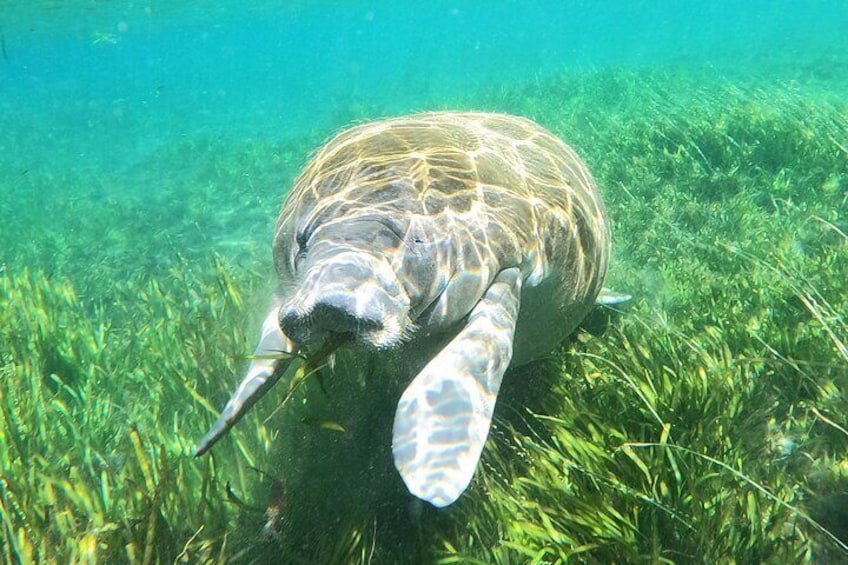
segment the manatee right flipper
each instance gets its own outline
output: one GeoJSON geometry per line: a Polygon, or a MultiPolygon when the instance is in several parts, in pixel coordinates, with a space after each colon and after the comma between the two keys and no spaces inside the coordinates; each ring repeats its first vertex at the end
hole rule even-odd
{"type": "Polygon", "coordinates": [[[195,456],[200,456],[207,452],[214,444],[230,430],[265,393],[273,387],[288,367],[296,352],[296,346],[281,330],[279,324],[279,302],[275,300],[262,325],[262,332],[259,342],[245,376],[227,403],[218,419],[196,448],[195,456]]]}
{"type": "Polygon", "coordinates": [[[393,452],[395,465],[411,493],[439,507],[450,505],[461,495],[471,481],[487,437],[496,400],[502,378],[512,358],[514,335],[519,308],[522,280],[518,267],[501,271],[470,313],[465,326],[422,370],[403,393],[396,412],[393,433],[393,452]]]}

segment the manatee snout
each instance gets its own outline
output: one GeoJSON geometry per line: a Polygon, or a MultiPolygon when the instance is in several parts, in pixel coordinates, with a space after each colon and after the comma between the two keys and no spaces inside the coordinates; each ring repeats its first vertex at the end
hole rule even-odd
{"type": "Polygon", "coordinates": [[[358,313],[356,297],[348,291],[323,295],[312,307],[301,313],[300,308],[290,307],[280,312],[280,327],[295,343],[306,344],[313,343],[330,334],[337,334],[355,339],[366,332],[379,331],[383,329],[382,316],[377,312],[358,313]]]}
{"type": "Polygon", "coordinates": [[[384,259],[357,252],[346,252],[326,259],[308,268],[306,275],[279,312],[280,329],[298,345],[316,344],[331,335],[340,336],[360,345],[377,348],[388,348],[397,344],[403,337],[409,314],[409,301],[393,270],[384,259]]]}

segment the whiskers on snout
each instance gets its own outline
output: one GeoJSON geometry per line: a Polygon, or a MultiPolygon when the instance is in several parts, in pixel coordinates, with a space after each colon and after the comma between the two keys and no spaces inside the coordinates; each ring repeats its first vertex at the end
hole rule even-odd
{"type": "Polygon", "coordinates": [[[388,260],[366,254],[346,251],[324,256],[309,266],[279,311],[279,326],[286,335],[300,346],[310,346],[333,334],[346,337],[351,345],[375,349],[388,349],[396,346],[411,336],[413,328],[410,319],[410,300],[388,260]]]}
{"type": "Polygon", "coordinates": [[[343,297],[336,295],[326,299],[320,300],[305,312],[301,303],[298,307],[283,307],[280,312],[280,327],[293,341],[301,345],[317,344],[328,339],[349,345],[377,349],[390,349],[408,340],[414,332],[414,327],[408,319],[405,312],[401,311],[402,317],[392,312],[385,312],[385,305],[363,302],[360,297],[343,297]]]}

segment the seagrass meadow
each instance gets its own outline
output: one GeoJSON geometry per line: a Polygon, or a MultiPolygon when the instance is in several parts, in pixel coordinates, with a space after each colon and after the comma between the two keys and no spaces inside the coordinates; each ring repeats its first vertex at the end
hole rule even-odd
{"type": "MultiPolygon", "coordinates": [[[[484,458],[469,491],[449,509],[418,508],[404,533],[393,532],[383,510],[329,518],[345,527],[310,534],[307,544],[264,530],[269,502],[281,508],[283,529],[299,517],[286,514],[285,469],[273,464],[275,406],[286,390],[281,384],[205,459],[192,457],[193,444],[206,432],[244,366],[273,278],[270,256],[271,229],[286,187],[311,153],[334,129],[391,112],[378,106],[353,104],[339,109],[334,126],[275,143],[195,135],[164,145],[138,164],[107,174],[82,167],[13,168],[9,152],[0,152],[4,198],[0,202],[0,553],[6,563],[266,563],[279,559],[294,563],[829,563],[848,561],[848,126],[848,83],[811,72],[786,80],[733,77],[705,69],[575,71],[522,84],[492,87],[437,104],[439,108],[497,110],[528,116],[558,134],[585,155],[603,191],[616,236],[608,285],[635,297],[619,311],[600,310],[550,358],[507,374],[484,458]]],[[[16,154],[38,153],[40,132],[16,141],[16,154]]],[[[317,382],[307,381],[292,397],[317,392],[317,382]]]]}

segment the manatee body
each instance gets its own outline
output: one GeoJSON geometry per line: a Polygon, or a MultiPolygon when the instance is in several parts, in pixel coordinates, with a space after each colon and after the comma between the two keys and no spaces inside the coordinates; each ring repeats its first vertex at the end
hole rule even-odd
{"type": "Polygon", "coordinates": [[[361,125],[340,133],[319,150],[293,185],[277,221],[273,257],[281,286],[264,323],[256,357],[217,422],[197,450],[203,454],[282,376],[289,361],[274,358],[274,352],[312,352],[331,342],[341,344],[339,349],[375,359],[400,355],[409,373],[396,375],[405,387],[395,411],[391,442],[394,463],[410,493],[439,507],[453,503],[470,484],[487,436],[499,388],[506,369],[549,354],[583,320],[599,295],[609,259],[610,235],[600,195],[587,167],[571,148],[530,120],[501,114],[436,112],[389,119],[361,125]]]}

